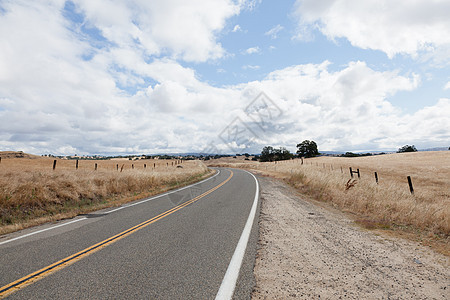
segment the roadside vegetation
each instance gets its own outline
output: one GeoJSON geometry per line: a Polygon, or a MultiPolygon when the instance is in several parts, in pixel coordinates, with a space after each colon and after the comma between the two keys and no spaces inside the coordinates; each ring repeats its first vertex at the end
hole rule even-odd
{"type": "Polygon", "coordinates": [[[358,157],[337,157],[325,156],[303,159],[303,165],[300,158],[288,161],[270,162],[240,161],[228,159],[211,160],[208,165],[243,168],[253,170],[261,174],[283,179],[303,193],[316,200],[326,202],[337,208],[350,213],[360,225],[372,229],[386,229],[399,230],[412,235],[419,239],[424,237],[430,241],[436,240],[444,244],[445,252],[449,253],[450,225],[450,152],[440,151],[438,152],[417,152],[358,157]],[[411,176],[414,189],[414,195],[410,192],[406,176],[411,176]],[[355,173],[353,179],[350,175],[349,166],[354,170],[360,170],[361,179],[355,173]],[[374,178],[377,171],[378,185],[374,178]]]}
{"type": "Polygon", "coordinates": [[[194,161],[156,160],[150,159],[131,161],[127,159],[117,160],[92,160],[80,161],[76,170],[76,161],[57,159],[56,167],[53,171],[53,158],[38,158],[34,159],[20,158],[3,158],[0,163],[0,234],[10,232],[49,221],[53,221],[74,216],[103,208],[120,205],[126,202],[146,197],[174,188],[192,183],[208,176],[212,172],[200,161],[194,161]]]}

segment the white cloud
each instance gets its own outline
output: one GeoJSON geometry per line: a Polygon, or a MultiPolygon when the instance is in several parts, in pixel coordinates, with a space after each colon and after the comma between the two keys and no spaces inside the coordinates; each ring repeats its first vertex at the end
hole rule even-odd
{"type": "Polygon", "coordinates": [[[444,90],[449,90],[450,88],[450,81],[448,82],[447,83],[444,87],[444,90]]]}
{"type": "MultiPolygon", "coordinates": [[[[230,1],[216,1],[214,7],[195,1],[188,10],[178,10],[177,1],[171,0],[174,11],[168,10],[166,1],[137,2],[132,6],[127,2],[115,1],[108,4],[108,10],[103,10],[98,1],[77,1],[78,8],[85,16],[85,25],[98,28],[106,39],[100,47],[82,30],[81,25],[74,26],[63,14],[65,2],[37,1],[3,1],[0,19],[0,150],[22,150],[33,153],[75,154],[102,153],[142,153],[200,151],[211,141],[218,141],[218,135],[237,115],[247,122],[244,109],[260,91],[266,91],[283,111],[282,118],[277,120],[272,131],[260,132],[253,151],[258,152],[263,144],[295,145],[302,138],[315,139],[322,149],[361,149],[396,148],[399,144],[414,144],[418,146],[428,143],[435,145],[448,142],[449,119],[445,112],[449,111],[450,100],[445,98],[411,115],[405,115],[387,100],[400,91],[413,91],[420,83],[420,78],[413,74],[401,74],[396,71],[376,71],[362,62],[352,62],[336,71],[329,71],[330,63],[297,65],[272,72],[265,79],[232,86],[215,87],[199,79],[194,69],[182,66],[180,60],[194,61],[211,60],[222,55],[224,51],[215,38],[229,16],[236,14],[239,6],[230,1]],[[169,36],[160,36],[167,30],[163,14],[169,20],[176,20],[173,14],[188,18],[179,23],[184,36],[171,27],[169,36]],[[152,19],[143,20],[144,13],[161,14],[152,19]]],[[[258,53],[262,49],[256,47],[247,49],[251,53],[258,53]]],[[[248,124],[257,131],[256,124],[248,124]]],[[[248,70],[258,66],[248,65],[248,70]]]]}
{"type": "Polygon", "coordinates": [[[400,144],[406,144],[408,139],[412,141],[411,144],[423,144],[422,139],[426,139],[429,144],[436,144],[442,146],[447,146],[448,142],[450,139],[450,134],[448,128],[450,128],[450,120],[448,112],[450,111],[450,99],[441,97],[435,105],[425,107],[412,115],[403,117],[402,122],[409,130],[403,133],[404,135],[400,137],[405,142],[400,144]],[[420,123],[420,127],[416,125],[420,123]]]}
{"type": "Polygon", "coordinates": [[[77,153],[94,153],[137,150],[154,152],[159,146],[162,152],[167,143],[158,143],[154,139],[170,139],[169,151],[183,145],[173,142],[178,136],[175,132],[184,132],[195,127],[192,123],[180,122],[183,113],[202,114],[209,110],[224,109],[223,105],[214,103],[214,99],[235,98],[232,91],[217,90],[197,80],[193,69],[184,68],[170,57],[191,60],[202,60],[213,59],[223,53],[221,46],[215,40],[216,31],[222,28],[227,17],[237,13],[237,6],[230,1],[212,1],[215,6],[210,8],[210,3],[191,3],[189,9],[183,10],[183,5],[171,2],[176,11],[169,11],[165,1],[137,2],[135,7],[129,7],[122,1],[111,2],[107,9],[98,2],[76,2],[80,11],[85,14],[85,23],[94,28],[98,28],[107,40],[106,45],[99,47],[91,44],[96,41],[80,32],[82,24],[73,24],[63,15],[65,2],[2,1],[0,19],[0,149],[20,149],[35,153],[71,154],[61,152],[70,149],[77,149],[77,153]],[[162,14],[168,15],[166,19],[174,21],[174,14],[185,18],[177,23],[181,29],[173,31],[171,36],[159,37],[166,29],[162,14]],[[169,58],[149,59],[149,55],[167,50],[169,58]],[[132,96],[117,87],[121,85],[142,91],[132,96]],[[145,11],[158,16],[149,20],[143,20],[145,11]],[[152,89],[148,80],[159,82],[152,89]],[[186,34],[181,41],[176,34],[186,34]],[[151,133],[155,128],[159,128],[158,133],[151,133]]]}
{"type": "Polygon", "coordinates": [[[233,32],[243,31],[242,30],[241,28],[240,25],[235,25],[232,31],[233,32]]]}
{"type": "Polygon", "coordinates": [[[260,66],[258,65],[245,65],[241,68],[245,70],[251,69],[249,70],[256,70],[260,69],[260,66]]]}
{"type": "Polygon", "coordinates": [[[346,38],[355,46],[365,49],[381,50],[391,58],[397,54],[407,54],[413,56],[430,54],[439,60],[450,60],[449,48],[450,42],[450,35],[446,34],[450,29],[450,2],[446,0],[438,0],[434,1],[418,0],[413,1],[405,0],[392,1],[388,0],[368,0],[364,1],[354,0],[329,0],[325,1],[305,0],[297,0],[295,7],[295,13],[299,22],[299,34],[307,37],[312,30],[317,28],[330,39],[341,38],[346,38]]]}
{"type": "MultiPolygon", "coordinates": [[[[435,105],[423,109],[412,115],[404,115],[386,99],[400,91],[412,91],[418,86],[419,80],[416,75],[403,76],[394,71],[388,72],[374,71],[363,62],[353,62],[334,72],[328,71],[330,63],[298,65],[275,71],[262,80],[220,88],[213,87],[199,80],[192,69],[182,67],[173,60],[162,59],[151,64],[143,71],[158,79],[159,83],[130,97],[105,86],[109,93],[105,93],[102,87],[103,81],[109,78],[107,73],[97,73],[99,82],[92,82],[92,89],[88,84],[94,77],[71,88],[66,77],[55,86],[50,83],[42,90],[26,88],[23,95],[16,91],[0,98],[0,107],[5,108],[0,113],[0,148],[5,149],[19,149],[35,153],[74,154],[66,152],[87,153],[116,153],[125,152],[140,153],[201,151],[212,141],[220,148],[227,149],[217,136],[237,115],[258,134],[254,147],[245,151],[257,152],[266,144],[293,146],[301,139],[312,139],[318,142],[321,149],[347,150],[352,149],[396,149],[399,144],[414,144],[419,147],[428,143],[435,145],[448,141],[449,118],[445,113],[449,109],[450,99],[442,99],[435,105]],[[265,91],[282,111],[282,117],[274,121],[273,129],[263,132],[246,117],[244,109],[260,91],[265,91]],[[25,95],[34,95],[33,101],[29,101],[25,95]],[[47,101],[48,94],[53,94],[53,101],[47,101]],[[423,124],[419,130],[416,124],[423,124]]],[[[6,89],[2,86],[2,95],[6,89]]],[[[57,80],[55,76],[49,80],[57,80]]]]}
{"type": "Polygon", "coordinates": [[[167,54],[176,58],[181,58],[187,61],[203,61],[222,57],[226,52],[216,40],[215,33],[224,28],[227,19],[239,13],[241,6],[230,0],[220,0],[206,1],[196,0],[187,2],[180,0],[161,0],[153,1],[139,0],[132,3],[125,1],[101,1],[77,0],[76,2],[81,12],[85,14],[87,23],[99,29],[105,38],[109,41],[116,44],[121,48],[140,48],[145,55],[152,55],[167,54]]]}
{"type": "Polygon", "coordinates": [[[247,49],[244,51],[242,52],[245,54],[252,54],[261,53],[261,49],[257,46],[256,47],[252,47],[247,49]]]}
{"type": "Polygon", "coordinates": [[[263,0],[238,0],[238,2],[241,6],[247,10],[251,10],[250,11],[256,8],[262,1],[263,0]]]}
{"type": "Polygon", "coordinates": [[[284,27],[279,24],[268,30],[270,31],[265,32],[265,35],[269,36],[273,39],[276,39],[278,37],[278,33],[284,29],[284,27]]]}
{"type": "Polygon", "coordinates": [[[386,99],[400,91],[411,91],[417,88],[420,81],[416,74],[408,77],[399,75],[398,72],[381,72],[372,70],[363,62],[353,62],[339,71],[329,72],[329,61],[318,65],[312,64],[294,66],[272,72],[264,80],[252,82],[241,86],[245,95],[247,90],[264,91],[271,95],[283,112],[282,117],[275,123],[280,131],[267,132],[263,133],[264,138],[262,144],[277,143],[294,146],[300,139],[312,139],[318,142],[321,148],[325,150],[334,150],[363,149],[367,150],[386,149],[396,149],[399,143],[414,143],[420,147],[426,145],[431,142],[435,144],[446,142],[445,134],[441,132],[445,125],[450,126],[450,120],[439,111],[448,104],[443,103],[430,107],[428,114],[422,114],[420,110],[412,117],[404,114],[386,99]],[[418,124],[422,124],[422,119],[430,118],[434,112],[434,119],[440,126],[428,126],[419,131],[415,130],[418,124]]]}

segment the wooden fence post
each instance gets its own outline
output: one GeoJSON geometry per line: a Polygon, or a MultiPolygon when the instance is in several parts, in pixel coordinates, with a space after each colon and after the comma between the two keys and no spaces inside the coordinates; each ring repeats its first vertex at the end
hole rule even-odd
{"type": "Polygon", "coordinates": [[[407,176],[407,180],[408,180],[409,187],[411,194],[414,194],[414,191],[411,178],[410,176],[407,176]]]}
{"type": "Polygon", "coordinates": [[[79,161],[77,158],[76,163],[76,170],[78,170],[79,161]]]}
{"type": "Polygon", "coordinates": [[[376,182],[378,185],[378,177],[377,172],[374,172],[376,182]]]}
{"type": "Polygon", "coordinates": [[[358,178],[360,178],[360,172],[358,167],[357,171],[353,171],[351,167],[349,167],[350,172],[352,179],[353,177],[353,173],[357,173],[358,174],[358,178]]]}
{"type": "Polygon", "coordinates": [[[122,164],[120,172],[122,172],[124,167],[124,164],[122,164]]]}
{"type": "Polygon", "coordinates": [[[144,164],[144,169],[146,169],[146,164],[144,164]]]}
{"type": "Polygon", "coordinates": [[[97,169],[97,163],[95,163],[95,172],[97,169]]]}
{"type": "Polygon", "coordinates": [[[54,160],[53,165],[53,170],[55,170],[56,166],[57,160],[54,160]]]}

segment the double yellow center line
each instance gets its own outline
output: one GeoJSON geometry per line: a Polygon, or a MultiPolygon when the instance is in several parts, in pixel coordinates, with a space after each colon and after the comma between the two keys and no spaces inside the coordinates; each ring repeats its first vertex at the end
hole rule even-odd
{"type": "Polygon", "coordinates": [[[109,238],[72,255],[67,257],[41,269],[19,279],[11,283],[0,288],[0,298],[3,298],[10,294],[15,292],[22,288],[59,270],[103,248],[108,246],[117,241],[157,221],[162,219],[175,212],[195,202],[216,190],[228,182],[233,177],[233,173],[230,169],[230,176],[223,182],[211,189],[198,196],[179,205],[156,216],[109,238]]]}

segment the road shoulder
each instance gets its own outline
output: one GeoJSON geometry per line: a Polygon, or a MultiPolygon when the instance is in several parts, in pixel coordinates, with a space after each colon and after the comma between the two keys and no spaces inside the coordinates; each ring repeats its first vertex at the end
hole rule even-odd
{"type": "Polygon", "coordinates": [[[266,177],[259,177],[261,189],[261,209],[259,223],[259,246],[254,270],[256,283],[252,298],[257,299],[319,298],[336,299],[340,298],[363,299],[368,298],[373,299],[383,298],[448,299],[450,286],[449,258],[411,241],[390,237],[380,236],[356,226],[351,220],[342,213],[302,199],[296,191],[280,180],[266,177]]]}

